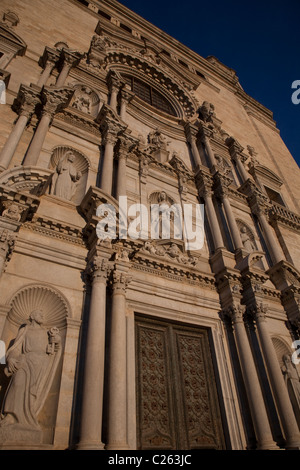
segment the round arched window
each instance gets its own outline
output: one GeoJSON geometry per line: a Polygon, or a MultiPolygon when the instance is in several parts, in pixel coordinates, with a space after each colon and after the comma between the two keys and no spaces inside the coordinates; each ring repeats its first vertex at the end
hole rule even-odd
{"type": "Polygon", "coordinates": [[[145,102],[149,104],[155,108],[168,114],[174,116],[178,116],[174,108],[170,102],[160,93],[154,88],[148,84],[132,76],[124,76],[125,81],[129,85],[131,90],[135,93],[135,95],[145,102]]]}

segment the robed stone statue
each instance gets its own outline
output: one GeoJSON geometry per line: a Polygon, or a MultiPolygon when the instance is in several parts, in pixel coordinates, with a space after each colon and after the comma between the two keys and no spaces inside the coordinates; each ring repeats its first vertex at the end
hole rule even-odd
{"type": "Polygon", "coordinates": [[[44,313],[39,310],[34,310],[29,316],[29,323],[20,327],[16,338],[13,344],[7,351],[5,373],[10,379],[2,407],[0,421],[0,433],[2,441],[6,437],[10,440],[22,440],[22,434],[32,439],[30,432],[39,436],[41,429],[38,421],[38,417],[48,395],[57,367],[61,353],[61,338],[58,328],[54,327],[48,330],[44,326],[44,313]]]}

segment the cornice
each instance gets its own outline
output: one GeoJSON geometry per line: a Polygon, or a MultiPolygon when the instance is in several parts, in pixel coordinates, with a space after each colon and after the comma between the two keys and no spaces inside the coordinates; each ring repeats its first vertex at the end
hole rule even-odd
{"type": "Polygon", "coordinates": [[[42,235],[56,239],[62,241],[85,247],[85,243],[83,239],[82,228],[77,227],[70,224],[66,224],[60,221],[52,219],[39,216],[35,216],[31,222],[25,222],[22,227],[27,230],[33,231],[42,235]]]}

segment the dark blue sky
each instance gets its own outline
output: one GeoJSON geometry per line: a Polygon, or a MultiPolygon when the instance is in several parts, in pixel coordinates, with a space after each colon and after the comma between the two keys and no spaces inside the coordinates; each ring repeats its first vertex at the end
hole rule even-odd
{"type": "Polygon", "coordinates": [[[246,92],[273,112],[275,120],[285,143],[300,166],[300,104],[294,105],[291,100],[293,91],[291,87],[293,81],[300,80],[300,0],[189,0],[120,0],[120,2],[196,52],[203,57],[214,55],[222,62],[236,71],[241,85],[246,92]]]}

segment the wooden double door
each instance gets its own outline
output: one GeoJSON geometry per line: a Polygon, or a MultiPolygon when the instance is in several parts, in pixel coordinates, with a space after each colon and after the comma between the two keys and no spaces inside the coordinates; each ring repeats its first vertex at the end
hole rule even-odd
{"type": "Polygon", "coordinates": [[[225,449],[225,442],[209,338],[207,329],[190,327],[140,316],[136,316],[135,322],[136,340],[136,373],[137,395],[137,439],[138,449],[156,449],[175,450],[198,449],[225,449]]]}

